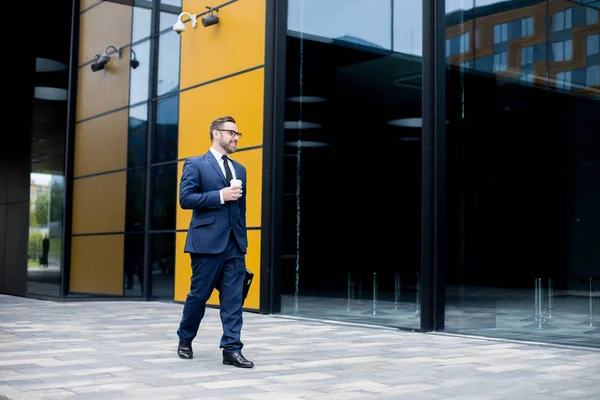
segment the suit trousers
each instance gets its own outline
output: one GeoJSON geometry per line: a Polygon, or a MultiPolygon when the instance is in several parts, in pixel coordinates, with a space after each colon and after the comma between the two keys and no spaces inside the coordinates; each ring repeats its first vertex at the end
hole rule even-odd
{"type": "Polygon", "coordinates": [[[190,253],[192,272],[190,291],[187,296],[183,309],[182,317],[177,333],[181,341],[191,342],[196,336],[201,322],[204,316],[207,302],[215,288],[219,290],[220,316],[223,329],[223,333],[220,343],[220,347],[225,352],[241,351],[243,344],[240,339],[243,322],[242,314],[243,296],[243,284],[246,270],[245,261],[245,255],[240,249],[235,236],[231,233],[226,249],[222,253],[216,254],[204,254],[190,253]]]}

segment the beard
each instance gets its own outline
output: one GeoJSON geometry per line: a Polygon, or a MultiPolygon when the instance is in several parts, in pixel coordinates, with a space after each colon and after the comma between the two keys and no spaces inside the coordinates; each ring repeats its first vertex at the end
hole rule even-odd
{"type": "Polygon", "coordinates": [[[235,143],[232,142],[227,140],[223,137],[222,136],[219,140],[219,144],[221,148],[225,150],[228,154],[234,153],[236,151],[236,147],[235,143]]]}

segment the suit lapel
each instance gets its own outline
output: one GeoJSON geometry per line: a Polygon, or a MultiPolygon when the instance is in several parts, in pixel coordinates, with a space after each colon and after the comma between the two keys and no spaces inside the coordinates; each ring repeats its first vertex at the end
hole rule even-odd
{"type": "Polygon", "coordinates": [[[214,168],[224,184],[226,184],[225,176],[224,175],[217,160],[215,158],[211,151],[210,150],[207,154],[207,158],[209,162],[214,168]]]}

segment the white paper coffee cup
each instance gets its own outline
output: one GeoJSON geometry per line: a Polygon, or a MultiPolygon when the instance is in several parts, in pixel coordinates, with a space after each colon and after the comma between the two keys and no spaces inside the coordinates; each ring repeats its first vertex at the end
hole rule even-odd
{"type": "Polygon", "coordinates": [[[230,182],[230,186],[242,186],[242,181],[238,179],[232,179],[230,182]]]}

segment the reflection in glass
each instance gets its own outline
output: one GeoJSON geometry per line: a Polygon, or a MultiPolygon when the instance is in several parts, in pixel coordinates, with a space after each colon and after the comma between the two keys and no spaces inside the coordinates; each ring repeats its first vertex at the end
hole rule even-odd
{"type": "MultiPolygon", "coordinates": [[[[392,8],[389,0],[365,0],[361,1],[333,0],[324,1],[318,0],[288,0],[288,35],[299,33],[318,36],[324,39],[333,39],[341,45],[354,46],[364,46],[389,50],[392,42],[392,8]]],[[[420,7],[404,6],[403,9],[411,11],[420,7]]],[[[421,35],[420,31],[416,32],[415,38],[421,35]]]]}
{"type": "Polygon", "coordinates": [[[147,103],[129,109],[128,142],[128,167],[130,168],[145,165],[146,161],[147,147],[147,133],[148,129],[147,116],[147,103]]]}
{"type": "MultiPolygon", "coordinates": [[[[150,41],[148,40],[131,47],[135,53],[135,57],[139,64],[136,68],[130,68],[131,75],[130,76],[130,93],[129,104],[132,105],[148,100],[149,80],[150,54],[150,41]]],[[[132,57],[129,51],[124,51],[125,56],[132,57]]]]}
{"type": "Polygon", "coordinates": [[[398,53],[409,55],[422,56],[422,33],[423,29],[422,22],[422,11],[421,7],[414,6],[410,7],[406,7],[406,0],[393,0],[394,4],[393,25],[393,50],[398,53]]]}
{"type": "Polygon", "coordinates": [[[421,97],[421,4],[417,2],[392,8],[391,2],[341,1],[326,2],[290,0],[286,58],[286,94],[284,134],[285,139],[283,216],[282,313],[376,324],[418,328],[420,324],[420,251],[421,123],[404,125],[393,121],[421,121],[421,97]],[[340,187],[353,188],[353,196],[344,196],[345,207],[323,207],[323,194],[329,191],[334,180],[340,187]],[[385,157],[368,157],[368,162],[353,162],[357,154],[365,154],[365,135],[383,144],[385,157]],[[391,199],[377,196],[378,190],[389,185],[391,178],[403,194],[391,199]],[[357,177],[366,175],[370,183],[362,196],[357,189],[357,177]],[[348,209],[365,210],[365,214],[357,217],[347,214],[348,209]],[[402,34],[391,36],[397,27],[402,34]],[[403,27],[391,26],[392,20],[403,27]]]}
{"type": "MultiPolygon", "coordinates": [[[[36,90],[32,111],[32,139],[30,189],[28,260],[28,293],[49,296],[60,296],[60,287],[62,264],[63,208],[64,192],[64,170],[66,130],[68,103],[61,97],[44,95],[43,91],[36,90]]],[[[41,86],[65,92],[67,84],[68,75],[61,70],[44,72],[38,77],[41,81],[52,80],[52,84],[41,86]]]]}
{"type": "Polygon", "coordinates": [[[153,188],[152,205],[152,217],[150,229],[154,231],[159,230],[175,230],[175,221],[177,201],[177,162],[170,164],[157,166],[152,169],[153,188]]]}
{"type": "Polygon", "coordinates": [[[143,275],[144,259],[144,233],[125,233],[124,256],[124,290],[123,292],[125,296],[142,296],[144,279],[143,275]]]}
{"type": "Polygon", "coordinates": [[[32,294],[52,296],[59,296],[62,252],[62,228],[64,185],[64,180],[62,176],[56,176],[49,174],[31,172],[30,195],[29,234],[28,253],[28,293],[32,294]]]}
{"type": "MultiPolygon", "coordinates": [[[[600,122],[593,110],[599,109],[600,88],[589,83],[586,72],[599,64],[598,57],[586,57],[587,38],[581,30],[599,29],[600,25],[589,25],[589,7],[560,0],[530,2],[477,0],[474,13],[460,13],[455,0],[446,16],[446,44],[462,35],[478,33],[480,40],[476,49],[465,52],[447,51],[446,105],[447,109],[447,212],[446,331],[559,343],[600,345],[600,330],[589,306],[598,292],[600,271],[600,211],[600,122]]],[[[462,9],[473,8],[473,3],[464,1],[462,9]]]]}
{"type": "Polygon", "coordinates": [[[151,254],[152,288],[152,297],[157,298],[163,298],[168,300],[172,300],[174,296],[174,279],[175,257],[175,231],[168,233],[161,233],[151,234],[150,238],[151,254]]]}
{"type": "Polygon", "coordinates": [[[153,162],[156,163],[175,160],[177,159],[178,145],[178,114],[179,96],[172,96],[158,101],[157,108],[157,116],[153,162]]]}
{"type": "Polygon", "coordinates": [[[159,40],[158,73],[157,90],[157,95],[160,96],[170,92],[179,90],[179,83],[180,37],[174,30],[160,35],[159,40]]]}
{"type": "Polygon", "coordinates": [[[132,34],[131,43],[134,43],[138,41],[146,38],[150,36],[151,32],[151,20],[152,10],[148,8],[138,7],[140,6],[133,6],[132,29],[132,34]]]}
{"type": "Polygon", "coordinates": [[[179,7],[181,7],[182,3],[182,1],[180,0],[160,0],[161,4],[165,5],[169,5],[179,7]]]}
{"type": "Polygon", "coordinates": [[[126,232],[137,231],[144,231],[145,219],[146,173],[145,168],[135,168],[127,171],[126,207],[126,211],[125,226],[126,232]]]}
{"type": "Polygon", "coordinates": [[[160,31],[164,30],[168,28],[172,28],[173,24],[177,23],[178,15],[180,14],[176,14],[167,12],[161,12],[160,15],[160,31]]]}

